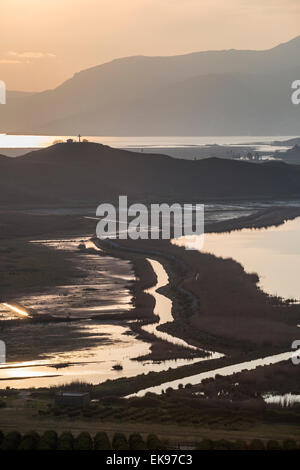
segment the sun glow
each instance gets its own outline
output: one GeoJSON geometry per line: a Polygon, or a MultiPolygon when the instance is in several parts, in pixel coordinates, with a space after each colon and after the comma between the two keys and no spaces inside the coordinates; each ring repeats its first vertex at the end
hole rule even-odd
{"type": "Polygon", "coordinates": [[[17,307],[7,303],[3,303],[4,306],[15,312],[21,314],[19,315],[28,316],[30,315],[25,311],[17,307]]]}
{"type": "MultiPolygon", "coordinates": [[[[1,148],[41,148],[46,147],[53,144],[54,141],[57,140],[56,137],[48,136],[44,136],[22,135],[14,135],[0,134],[0,140],[1,148]]],[[[68,137],[63,136],[61,140],[66,140],[68,137]]]]}

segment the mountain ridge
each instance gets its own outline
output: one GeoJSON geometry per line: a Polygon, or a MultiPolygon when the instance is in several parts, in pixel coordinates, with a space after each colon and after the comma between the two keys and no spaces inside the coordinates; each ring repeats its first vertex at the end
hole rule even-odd
{"type": "Polygon", "coordinates": [[[300,77],[300,67],[297,60],[300,54],[300,35],[290,41],[263,51],[245,50],[203,51],[171,56],[131,56],[111,61],[80,71],[54,89],[32,94],[13,97],[6,106],[0,108],[0,125],[4,132],[12,133],[65,135],[83,133],[87,135],[257,135],[297,135],[298,108],[291,104],[291,82],[300,77]],[[173,89],[179,90],[177,95],[173,89]]]}

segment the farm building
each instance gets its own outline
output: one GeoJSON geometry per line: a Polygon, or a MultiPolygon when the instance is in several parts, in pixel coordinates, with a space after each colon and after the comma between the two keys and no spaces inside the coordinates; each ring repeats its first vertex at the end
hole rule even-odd
{"type": "Polygon", "coordinates": [[[90,397],[89,393],[66,392],[65,392],[58,392],[55,396],[55,405],[58,406],[82,407],[85,407],[89,405],[90,401],[90,397]]]}

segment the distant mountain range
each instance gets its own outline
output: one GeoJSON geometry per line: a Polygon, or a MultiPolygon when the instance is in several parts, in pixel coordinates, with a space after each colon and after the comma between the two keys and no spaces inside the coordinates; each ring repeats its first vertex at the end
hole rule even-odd
{"type": "Polygon", "coordinates": [[[0,128],[2,132],[64,135],[81,133],[87,135],[293,135],[299,132],[300,107],[291,104],[291,82],[300,78],[300,37],[266,51],[237,50],[209,51],[169,57],[152,57],[138,56],[119,59],[79,72],[55,89],[37,93],[8,92],[7,105],[0,108],[0,128]]]}
{"type": "Polygon", "coordinates": [[[246,162],[213,158],[195,161],[175,159],[164,155],[144,154],[120,150],[94,143],[62,143],[15,158],[0,156],[0,204],[2,208],[11,205],[32,207],[53,204],[63,207],[71,204],[77,206],[89,204],[96,208],[99,203],[106,201],[116,201],[119,195],[128,195],[130,201],[146,202],[196,202],[201,203],[211,200],[263,199],[300,197],[300,166],[295,166],[276,161],[258,164],[246,162]]]}

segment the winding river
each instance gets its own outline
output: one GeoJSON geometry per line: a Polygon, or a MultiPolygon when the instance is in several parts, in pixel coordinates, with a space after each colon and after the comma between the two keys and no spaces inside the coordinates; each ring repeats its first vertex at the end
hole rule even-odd
{"type": "MultiPolygon", "coordinates": [[[[149,354],[150,350],[149,344],[137,339],[131,332],[128,326],[123,326],[108,322],[95,322],[91,319],[85,321],[84,316],[94,310],[102,312],[103,305],[98,305],[92,296],[92,305],[81,305],[79,309],[80,327],[89,330],[92,334],[106,337],[105,342],[85,350],[81,348],[36,361],[3,364],[0,368],[0,387],[27,388],[62,384],[80,380],[95,384],[120,377],[131,377],[152,371],[157,372],[223,356],[212,352],[210,357],[157,362],[151,361],[137,361],[132,359],[149,354]],[[123,369],[119,371],[112,370],[113,365],[121,363],[123,369]],[[66,367],[60,368],[63,363],[67,363],[66,367]]],[[[205,236],[204,251],[223,257],[232,257],[242,264],[247,272],[257,272],[260,277],[260,287],[267,292],[286,298],[300,299],[300,288],[297,275],[300,271],[300,251],[298,247],[300,228],[300,217],[279,227],[256,230],[243,230],[226,234],[210,234],[205,236]]],[[[157,276],[157,284],[146,291],[155,298],[155,313],[158,317],[158,323],[143,326],[146,331],[168,342],[190,348],[197,349],[193,345],[160,330],[159,326],[173,321],[171,300],[158,291],[168,283],[168,276],[162,264],[149,257],[149,261],[157,276]]],[[[199,384],[202,380],[220,375],[231,375],[246,369],[250,370],[260,366],[265,366],[289,360],[295,352],[288,351],[284,353],[215,369],[165,383],[139,391],[135,396],[143,396],[148,392],[161,393],[169,387],[178,388],[180,384],[199,384]]],[[[78,255],[78,244],[80,239],[66,241],[52,242],[51,248],[72,250],[86,262],[88,257],[93,278],[96,272],[101,272],[101,283],[108,277],[110,282],[107,296],[111,298],[112,280],[119,281],[121,274],[112,273],[107,257],[99,256],[95,250],[89,254],[84,253],[78,255]]],[[[123,299],[124,285],[119,290],[118,306],[123,311],[131,309],[131,299],[128,291],[123,299]]],[[[178,239],[173,243],[191,248],[197,248],[197,239],[178,239]]],[[[86,286],[66,286],[64,293],[69,288],[72,295],[78,290],[80,297],[87,295],[86,286]]],[[[129,263],[122,272],[125,278],[130,279],[129,263]]],[[[76,313],[77,300],[72,297],[72,315],[76,313]]],[[[91,287],[87,278],[88,288],[94,288],[100,280],[96,276],[91,287]]],[[[67,293],[61,304],[62,308],[70,303],[67,293]]],[[[115,311],[114,305],[107,305],[104,311],[115,311]]],[[[89,240],[85,240],[86,248],[94,248],[89,240]]],[[[25,300],[25,308],[31,307],[30,299],[25,300]]],[[[36,305],[41,306],[41,298],[36,305]]],[[[15,310],[14,314],[22,313],[15,310]]],[[[6,309],[12,307],[6,304],[6,309]]]]}
{"type": "MultiPolygon", "coordinates": [[[[97,255],[97,251],[102,251],[89,240],[74,239],[72,240],[39,241],[52,248],[75,252],[79,263],[81,258],[85,264],[85,268],[87,273],[86,257],[88,257],[93,277],[93,286],[91,287],[88,273],[86,279],[86,284],[73,286],[64,286],[63,295],[46,294],[41,296],[35,296],[22,299],[22,304],[26,304],[26,309],[8,304],[2,304],[2,309],[12,311],[14,315],[27,316],[29,310],[41,310],[46,313],[55,311],[58,316],[61,309],[64,313],[66,307],[72,305],[70,314],[78,317],[81,330],[95,336],[99,335],[99,344],[85,350],[81,348],[66,352],[62,352],[36,360],[20,362],[10,362],[0,365],[0,389],[9,386],[15,388],[45,387],[64,384],[76,381],[83,381],[95,384],[103,382],[108,379],[113,379],[123,377],[131,377],[152,371],[157,372],[223,356],[217,353],[212,353],[209,357],[160,361],[140,361],[134,359],[150,354],[150,345],[132,335],[129,327],[116,324],[109,321],[96,322],[91,318],[84,320],[85,314],[110,312],[116,308],[121,312],[131,309],[131,298],[125,290],[124,298],[118,297],[118,306],[112,305],[88,305],[84,306],[80,300],[83,295],[86,299],[89,293],[86,289],[94,289],[96,285],[95,275],[97,271],[101,272],[101,283],[104,275],[109,281],[109,293],[114,292],[111,280],[119,281],[120,273],[116,274],[113,269],[109,269],[107,259],[118,264],[118,270],[121,261],[109,257],[97,255]],[[85,243],[85,248],[95,251],[88,254],[78,252],[78,245],[85,243]],[[113,367],[121,363],[123,370],[114,370],[113,367]]],[[[159,318],[159,322],[143,327],[150,333],[168,342],[189,348],[198,349],[178,338],[158,330],[158,326],[173,320],[171,300],[157,291],[168,283],[168,276],[162,264],[155,260],[148,259],[157,277],[156,285],[147,291],[155,298],[155,313],[159,318]]],[[[122,275],[125,279],[132,279],[129,269],[129,264],[125,261],[126,272],[122,267],[122,275]]],[[[59,324],[59,329],[65,329],[65,336],[69,335],[71,326],[67,323],[59,324]]],[[[90,298],[90,303],[94,301],[94,296],[103,296],[104,292],[100,290],[90,298]]],[[[44,339],[47,341],[47,331],[44,339]]]]}
{"type": "MultiPolygon", "coordinates": [[[[167,297],[158,292],[159,289],[167,285],[169,281],[168,276],[162,264],[157,261],[148,258],[147,260],[151,265],[157,277],[157,282],[155,286],[147,290],[146,292],[153,296],[155,300],[154,314],[158,316],[159,320],[157,323],[144,326],[143,329],[148,332],[165,341],[176,345],[195,350],[198,350],[198,348],[188,343],[182,339],[173,336],[165,332],[158,330],[158,327],[164,324],[175,321],[172,314],[172,301],[167,297]]],[[[210,358],[215,358],[221,356],[216,353],[211,353],[210,358]]]]}

